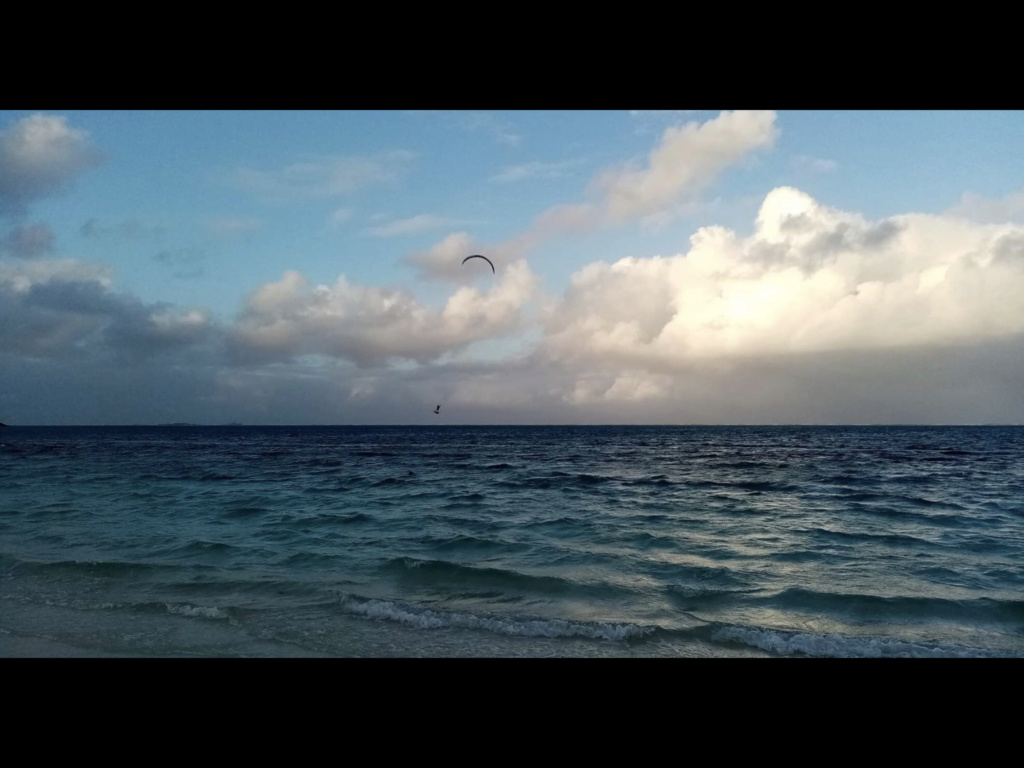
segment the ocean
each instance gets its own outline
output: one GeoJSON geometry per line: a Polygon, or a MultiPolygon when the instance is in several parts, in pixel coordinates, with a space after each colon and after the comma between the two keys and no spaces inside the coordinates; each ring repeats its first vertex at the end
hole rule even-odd
{"type": "Polygon", "coordinates": [[[1024,657],[1024,427],[666,426],[409,427],[279,426],[10,427],[0,430],[0,657],[1024,657]]]}

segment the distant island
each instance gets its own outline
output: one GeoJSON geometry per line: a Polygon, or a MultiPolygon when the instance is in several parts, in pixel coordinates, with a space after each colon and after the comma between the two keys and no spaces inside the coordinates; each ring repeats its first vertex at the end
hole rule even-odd
{"type": "MultiPolygon", "coordinates": [[[[170,423],[160,423],[154,425],[156,426],[212,426],[202,424],[186,422],[172,422],[170,423]]],[[[216,426],[243,426],[243,424],[236,422],[232,422],[221,425],[213,425],[216,426]]]]}
{"type": "Polygon", "coordinates": [[[0,422],[0,427],[4,427],[9,426],[4,423],[0,422]]]}

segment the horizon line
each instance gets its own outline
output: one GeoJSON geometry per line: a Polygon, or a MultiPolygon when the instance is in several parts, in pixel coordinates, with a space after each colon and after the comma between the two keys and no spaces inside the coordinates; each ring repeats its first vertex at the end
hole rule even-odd
{"type": "Polygon", "coordinates": [[[958,423],[936,422],[728,422],[703,423],[697,422],[673,423],[494,423],[450,423],[434,424],[412,423],[375,423],[371,424],[339,423],[211,423],[177,422],[82,424],[10,424],[0,422],[0,426],[8,428],[17,427],[35,428],[40,427],[81,427],[85,428],[150,427],[284,427],[290,428],[311,427],[902,427],[1015,427],[1024,426],[1023,422],[984,422],[958,423]]]}

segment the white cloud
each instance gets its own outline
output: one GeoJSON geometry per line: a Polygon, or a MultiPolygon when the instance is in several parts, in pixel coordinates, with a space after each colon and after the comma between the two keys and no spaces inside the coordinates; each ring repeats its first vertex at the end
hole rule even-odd
{"type": "Polygon", "coordinates": [[[130,239],[154,238],[158,239],[164,235],[166,230],[163,226],[154,223],[141,221],[137,219],[127,219],[115,224],[107,225],[92,217],[82,225],[79,231],[83,237],[106,237],[114,235],[130,239]]]}
{"type": "MultiPolygon", "coordinates": [[[[469,283],[476,277],[476,273],[463,268],[463,260],[470,255],[489,250],[476,241],[467,232],[462,231],[449,234],[426,251],[413,253],[404,260],[418,269],[420,276],[432,279],[441,279],[469,283]]],[[[504,266],[500,258],[499,265],[504,266]]]]}
{"type": "Polygon", "coordinates": [[[702,123],[693,122],[666,129],[658,146],[651,151],[646,166],[638,168],[627,166],[605,172],[595,180],[594,186],[602,194],[607,216],[615,223],[661,211],[685,196],[692,195],[709,186],[723,170],[753,151],[771,147],[778,133],[775,123],[776,114],[771,111],[724,112],[717,117],[702,123]]]}
{"type": "Polygon", "coordinates": [[[798,155],[791,160],[792,165],[797,171],[813,173],[830,173],[836,171],[839,167],[838,162],[834,160],[814,157],[805,155],[798,155]]]}
{"type": "Polygon", "coordinates": [[[333,227],[344,223],[350,220],[354,214],[354,210],[349,207],[341,207],[332,212],[328,219],[328,225],[333,227]]]}
{"type": "Polygon", "coordinates": [[[577,204],[558,205],[547,209],[537,216],[529,228],[503,245],[502,249],[515,254],[520,254],[533,248],[551,237],[590,230],[597,226],[600,220],[599,208],[590,203],[577,204]]]}
{"type": "Polygon", "coordinates": [[[413,234],[420,232],[455,225],[457,221],[429,214],[419,214],[408,218],[396,220],[389,223],[368,228],[367,233],[377,237],[389,237],[413,234]]]}
{"type": "Polygon", "coordinates": [[[681,119],[693,115],[695,110],[678,109],[680,110],[629,110],[629,116],[634,126],[636,134],[643,135],[663,130],[666,124],[670,122],[677,122],[681,119]]]}
{"type": "Polygon", "coordinates": [[[971,192],[964,193],[959,202],[947,211],[949,215],[966,218],[976,222],[996,224],[1014,222],[1024,222],[1024,191],[1017,191],[1009,194],[1002,198],[996,199],[988,199],[971,192]]]}
{"type": "Polygon", "coordinates": [[[512,126],[496,118],[493,114],[482,112],[471,112],[467,113],[456,113],[462,126],[470,132],[483,131],[491,134],[497,142],[510,146],[517,146],[521,143],[522,137],[512,126]]]}
{"type": "Polygon", "coordinates": [[[262,227],[262,221],[249,217],[221,217],[207,220],[205,224],[206,231],[213,237],[221,239],[232,239],[253,234],[262,227]]]}
{"type": "Polygon", "coordinates": [[[662,399],[672,391],[672,378],[664,374],[654,374],[642,371],[628,371],[617,375],[585,375],[578,379],[572,391],[564,394],[562,399],[566,402],[576,405],[606,402],[635,402],[662,399]]]}
{"type": "Polygon", "coordinates": [[[579,163],[575,161],[547,162],[538,161],[534,161],[517,165],[507,166],[499,173],[492,177],[491,181],[506,183],[521,181],[533,178],[552,178],[564,176],[571,167],[579,163]]]}
{"type": "Polygon", "coordinates": [[[554,206],[540,213],[529,228],[506,243],[504,248],[513,253],[522,253],[553,236],[590,230],[609,224],[621,224],[638,218],[645,228],[658,230],[678,216],[691,214],[701,207],[697,194],[710,185],[725,168],[738,162],[752,151],[770,147],[778,134],[774,112],[725,112],[703,123],[692,122],[665,130],[659,143],[651,152],[645,168],[624,166],[599,173],[590,183],[591,202],[554,206]]]}
{"type": "Polygon", "coordinates": [[[521,311],[533,292],[535,279],[524,261],[510,265],[488,291],[466,286],[455,291],[440,310],[424,306],[406,292],[351,284],[341,275],[333,286],[320,285],[312,289],[303,275],[289,270],[278,282],[265,285],[247,297],[246,308],[233,329],[232,350],[242,359],[289,359],[309,353],[352,360],[361,365],[379,364],[396,357],[425,363],[476,341],[499,336],[518,329],[522,323],[521,311]]]}
{"type": "Polygon", "coordinates": [[[871,223],[857,215],[828,208],[793,188],[778,188],[764,198],[753,235],[745,239],[722,227],[704,227],[691,238],[690,251],[669,257],[625,258],[613,264],[593,263],[574,275],[565,296],[548,314],[542,350],[555,361],[585,360],[645,371],[679,370],[704,361],[857,349],[878,349],[963,343],[1024,333],[1024,227],[983,226],[950,217],[909,214],[871,223]]]}
{"type": "Polygon", "coordinates": [[[80,173],[102,162],[102,154],[91,146],[88,132],[71,127],[64,116],[36,114],[19,121],[0,131],[0,213],[22,214],[31,201],[64,191],[80,173]]]}
{"type": "Polygon", "coordinates": [[[328,156],[308,158],[277,171],[265,171],[248,168],[237,168],[230,177],[235,185],[269,201],[282,202],[330,197],[348,194],[365,187],[393,183],[400,178],[416,155],[402,149],[366,157],[350,156],[328,156]]]}

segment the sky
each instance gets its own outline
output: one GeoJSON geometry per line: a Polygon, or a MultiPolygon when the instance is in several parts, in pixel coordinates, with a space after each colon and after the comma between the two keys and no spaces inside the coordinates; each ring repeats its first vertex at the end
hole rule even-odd
{"type": "Polygon", "coordinates": [[[0,111],[0,421],[10,424],[149,424],[165,422],[283,424],[1017,424],[1024,415],[1024,112],[937,111],[55,111],[0,111]]]}

